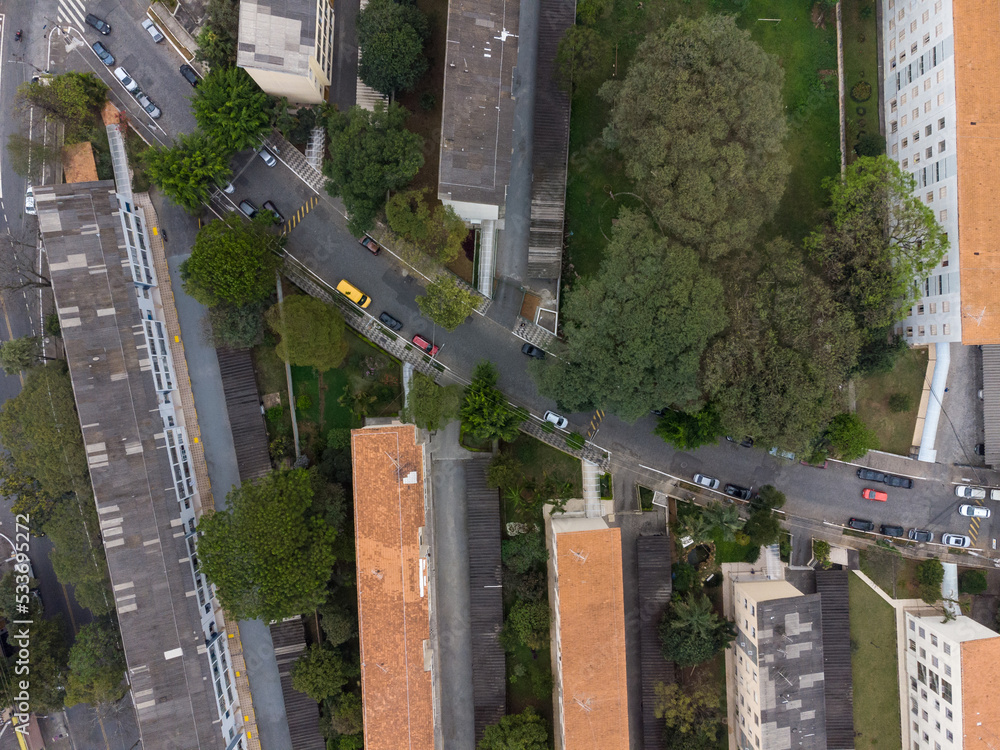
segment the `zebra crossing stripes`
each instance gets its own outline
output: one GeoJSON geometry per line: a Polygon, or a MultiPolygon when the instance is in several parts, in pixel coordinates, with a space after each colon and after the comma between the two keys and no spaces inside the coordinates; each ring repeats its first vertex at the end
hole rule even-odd
{"type": "Polygon", "coordinates": [[[84,21],[86,14],[86,9],[83,3],[78,0],[58,0],[58,11],[57,15],[60,25],[65,24],[77,25],[82,31],[84,25],[84,21]]]}

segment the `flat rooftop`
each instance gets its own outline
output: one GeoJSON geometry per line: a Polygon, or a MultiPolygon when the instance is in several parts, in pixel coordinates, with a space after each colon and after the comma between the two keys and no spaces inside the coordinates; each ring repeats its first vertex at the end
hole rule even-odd
{"type": "Polygon", "coordinates": [[[515,0],[450,0],[449,6],[440,152],[438,197],[443,200],[501,206],[505,201],[506,188],[509,181],[514,108],[511,90],[517,56],[519,3],[515,0]]]}
{"type": "Polygon", "coordinates": [[[426,543],[422,537],[425,532],[424,461],[423,446],[416,444],[416,428],[411,425],[390,425],[352,430],[352,455],[364,725],[365,750],[434,750],[434,734],[429,644],[430,632],[426,543]]]}
{"type": "Polygon", "coordinates": [[[193,584],[188,552],[170,472],[154,383],[119,218],[113,181],[35,187],[39,226],[44,237],[55,298],[81,425],[143,746],[147,750],[192,750],[224,747],[207,658],[196,597],[190,595],[193,584]]]}
{"type": "Polygon", "coordinates": [[[316,37],[316,0],[269,0],[263,3],[256,0],[241,0],[239,10],[239,24],[237,54],[237,67],[305,74],[309,68],[309,59],[313,53],[316,37]]]}

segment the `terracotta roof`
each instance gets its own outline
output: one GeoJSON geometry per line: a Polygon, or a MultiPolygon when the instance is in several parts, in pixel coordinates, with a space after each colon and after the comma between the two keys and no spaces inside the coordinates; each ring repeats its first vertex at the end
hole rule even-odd
{"type": "Polygon", "coordinates": [[[425,667],[425,642],[429,637],[429,617],[426,558],[421,556],[421,531],[425,525],[423,447],[415,444],[416,432],[412,425],[395,425],[352,430],[352,451],[365,743],[366,750],[434,750],[431,674],[425,667]]]}
{"type": "Polygon", "coordinates": [[[555,563],[557,571],[559,640],[561,657],[562,722],[565,748],[569,750],[628,750],[629,745],[621,539],[619,528],[607,528],[587,531],[568,531],[555,534],[555,563]]]}
{"type": "Polygon", "coordinates": [[[993,750],[997,747],[1000,736],[1000,638],[996,637],[962,642],[961,647],[962,679],[962,700],[963,750],[993,750]]]}
{"type": "Polygon", "coordinates": [[[953,5],[957,127],[958,215],[962,308],[962,335],[964,344],[1000,344],[1000,213],[996,209],[995,197],[1000,183],[1000,89],[996,84],[996,72],[1000,67],[1000,46],[995,42],[1000,35],[1000,2],[996,0],[956,0],[953,5]]]}

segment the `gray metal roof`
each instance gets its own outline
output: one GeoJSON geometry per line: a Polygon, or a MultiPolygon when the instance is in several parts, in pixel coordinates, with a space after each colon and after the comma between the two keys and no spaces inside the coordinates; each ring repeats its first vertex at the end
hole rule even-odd
{"type": "Polygon", "coordinates": [[[268,441],[250,350],[229,350],[219,349],[217,355],[240,477],[244,481],[264,476],[271,471],[268,441]]]}
{"type": "Polygon", "coordinates": [[[994,345],[984,345],[982,349],[983,391],[983,403],[985,436],[984,443],[985,463],[992,467],[1000,467],[1000,346],[994,345]]]}
{"type": "Polygon", "coordinates": [[[817,591],[821,597],[827,741],[827,750],[850,750],[855,747],[853,716],[853,682],[851,660],[849,595],[849,571],[845,570],[816,571],[815,578],[817,591]]]}
{"type": "Polygon", "coordinates": [[[642,683],[642,722],[644,747],[650,749],[661,747],[664,725],[663,720],[655,717],[655,688],[658,683],[669,685],[675,682],[674,664],[663,657],[659,633],[659,624],[670,601],[672,590],[671,567],[671,543],[667,535],[641,536],[637,541],[639,612],[641,617],[640,624],[641,671],[642,683]]]}
{"type": "Polygon", "coordinates": [[[262,2],[255,0],[242,0],[240,4],[237,61],[237,66],[293,73],[305,73],[309,67],[309,59],[316,45],[316,25],[317,9],[315,0],[269,0],[262,2]]]}
{"type": "Polygon", "coordinates": [[[128,265],[112,181],[35,187],[39,224],[44,240],[97,505],[143,746],[147,750],[175,750],[225,747],[218,727],[208,657],[198,651],[205,648],[196,598],[188,595],[194,583],[184,534],[173,522],[179,522],[178,501],[174,493],[145,341],[140,332],[140,314],[128,265]]]}
{"type": "Polygon", "coordinates": [[[511,89],[517,59],[519,3],[515,0],[450,0],[449,5],[438,189],[439,199],[503,206],[510,173],[511,147],[514,106],[511,89]]]}

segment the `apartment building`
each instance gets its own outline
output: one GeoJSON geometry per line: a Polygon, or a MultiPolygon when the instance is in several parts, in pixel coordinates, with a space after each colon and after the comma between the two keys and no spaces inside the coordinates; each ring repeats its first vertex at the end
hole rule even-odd
{"type": "Polygon", "coordinates": [[[964,615],[945,622],[939,610],[927,613],[905,612],[907,699],[902,708],[909,712],[904,721],[904,750],[992,750],[1000,745],[1000,635],[964,615]]]}
{"type": "Polygon", "coordinates": [[[734,610],[737,629],[733,661],[735,673],[731,678],[735,687],[736,746],[741,750],[788,750],[800,748],[823,750],[827,748],[824,657],[821,600],[820,594],[806,595],[785,580],[766,580],[734,583],[734,610]]]}
{"type": "Polygon", "coordinates": [[[245,69],[265,93],[278,97],[286,97],[291,104],[317,104],[325,101],[333,78],[333,35],[335,16],[332,0],[244,0],[240,3],[237,66],[245,69]]]}

